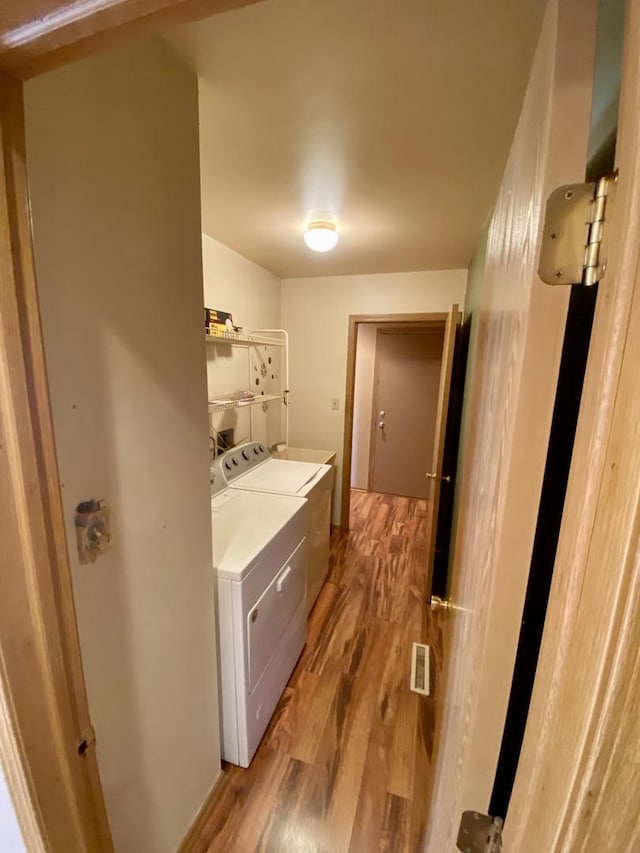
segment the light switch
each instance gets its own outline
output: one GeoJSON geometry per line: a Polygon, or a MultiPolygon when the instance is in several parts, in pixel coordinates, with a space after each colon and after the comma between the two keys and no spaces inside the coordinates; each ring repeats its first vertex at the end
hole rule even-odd
{"type": "Polygon", "coordinates": [[[331,410],[334,411],[339,411],[340,409],[340,398],[338,397],[332,397],[331,400],[331,410]]]}

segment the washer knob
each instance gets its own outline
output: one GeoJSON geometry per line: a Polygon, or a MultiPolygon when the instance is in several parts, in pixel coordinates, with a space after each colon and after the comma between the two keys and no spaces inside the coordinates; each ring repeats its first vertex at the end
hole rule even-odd
{"type": "Polygon", "coordinates": [[[236,457],[232,457],[232,462],[234,466],[238,466],[238,461],[236,457]]]}
{"type": "Polygon", "coordinates": [[[249,458],[249,453],[245,450],[243,450],[242,453],[243,458],[248,461],[250,457],[249,458]]]}
{"type": "Polygon", "coordinates": [[[224,461],[226,462],[224,464],[226,469],[230,471],[231,470],[231,466],[228,461],[224,461]]]}

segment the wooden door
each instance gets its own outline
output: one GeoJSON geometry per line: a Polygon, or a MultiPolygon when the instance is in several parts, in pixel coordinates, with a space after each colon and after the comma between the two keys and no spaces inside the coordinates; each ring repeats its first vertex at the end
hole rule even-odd
{"type": "Polygon", "coordinates": [[[442,330],[378,330],[377,336],[372,421],[371,453],[369,486],[372,491],[425,499],[427,495],[427,482],[424,475],[430,463],[436,425],[436,410],[439,394],[440,369],[442,357],[442,330]]]}
{"type": "Polygon", "coordinates": [[[640,380],[640,228],[638,202],[640,195],[640,1],[626,3],[624,59],[616,149],[617,188],[615,209],[607,214],[607,237],[610,247],[607,274],[600,284],[551,591],[527,725],[504,834],[506,850],[544,850],[553,853],[633,853],[640,849],[640,787],[637,780],[640,763],[640,524],[640,380]]]}
{"type": "MultiPolygon", "coordinates": [[[[568,289],[544,286],[537,277],[542,212],[550,190],[563,183],[584,180],[595,46],[595,2],[551,0],[547,8],[523,106],[489,229],[484,277],[472,331],[463,416],[465,437],[458,472],[459,510],[452,562],[451,598],[456,607],[444,629],[444,669],[439,701],[434,776],[426,851],[453,850],[462,810],[488,808],[504,726],[527,581],[548,442],[568,301],[568,289]]],[[[516,844],[512,850],[550,849],[516,844]]]]}
{"type": "Polygon", "coordinates": [[[425,472],[425,479],[432,484],[431,500],[429,509],[430,517],[427,529],[426,570],[427,574],[425,590],[431,591],[435,557],[441,492],[443,487],[452,489],[451,473],[443,471],[444,452],[449,409],[449,402],[456,346],[456,339],[459,320],[459,306],[455,303],[449,311],[445,327],[440,373],[436,420],[433,439],[430,470],[425,472]]]}

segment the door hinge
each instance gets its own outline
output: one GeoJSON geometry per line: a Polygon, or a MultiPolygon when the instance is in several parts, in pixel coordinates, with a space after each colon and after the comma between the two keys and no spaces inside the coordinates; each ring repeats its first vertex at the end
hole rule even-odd
{"type": "Polygon", "coordinates": [[[493,817],[473,811],[465,811],[462,816],[457,841],[457,848],[464,853],[499,853],[502,849],[502,834],[503,822],[501,818],[493,817]]]}
{"type": "Polygon", "coordinates": [[[608,261],[605,223],[611,220],[617,182],[617,173],[589,183],[564,185],[553,191],[549,196],[546,207],[538,274],[546,284],[556,285],[577,284],[592,285],[604,279],[608,261]]]}
{"type": "Polygon", "coordinates": [[[95,746],[96,740],[96,736],[95,731],[92,726],[88,726],[82,733],[77,745],[77,752],[80,757],[84,757],[91,747],[95,746]]]}

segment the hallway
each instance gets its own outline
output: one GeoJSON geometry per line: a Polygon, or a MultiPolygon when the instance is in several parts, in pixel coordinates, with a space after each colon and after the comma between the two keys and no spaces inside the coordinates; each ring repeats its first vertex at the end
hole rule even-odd
{"type": "Polygon", "coordinates": [[[352,495],[352,531],[332,531],[330,575],[310,618],[307,644],[250,768],[225,767],[216,802],[196,848],[203,853],[263,851],[321,853],[380,851],[415,853],[424,834],[434,727],[434,701],[408,691],[411,642],[419,640],[432,644],[431,693],[440,673],[440,633],[429,626],[424,596],[425,501],[356,491],[352,495]]]}

